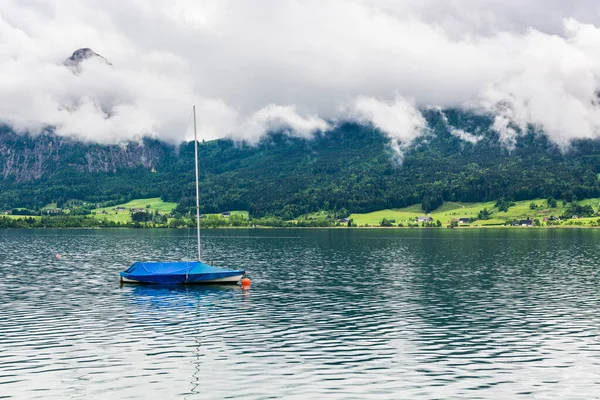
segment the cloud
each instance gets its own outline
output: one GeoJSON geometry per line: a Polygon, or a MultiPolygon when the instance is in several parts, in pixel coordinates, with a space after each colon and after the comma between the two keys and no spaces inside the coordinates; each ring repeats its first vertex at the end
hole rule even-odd
{"type": "MultiPolygon", "coordinates": [[[[459,138],[464,141],[474,144],[480,141],[483,137],[472,134],[461,129],[456,128],[450,124],[448,119],[442,108],[438,106],[439,107],[432,107],[441,114],[442,119],[447,126],[451,134],[459,138]]],[[[499,130],[502,128],[494,126],[494,129],[499,130]]]]}
{"type": "Polygon", "coordinates": [[[284,106],[272,104],[266,106],[253,114],[239,125],[230,135],[233,139],[242,140],[253,144],[258,142],[265,132],[280,131],[286,132],[292,136],[310,139],[315,132],[328,130],[332,127],[328,122],[316,116],[303,116],[299,114],[294,106],[284,106]]]}
{"type": "MultiPolygon", "coordinates": [[[[0,120],[23,130],[39,130],[48,125],[56,126],[58,133],[103,142],[116,142],[150,135],[174,142],[192,137],[184,128],[193,104],[197,105],[200,137],[207,139],[227,136],[255,142],[269,129],[282,129],[304,138],[316,131],[329,129],[326,121],[346,118],[350,109],[354,117],[375,124],[401,143],[408,143],[423,130],[417,109],[425,106],[464,107],[497,115],[495,126],[509,144],[529,123],[544,130],[553,141],[565,146],[574,138],[600,138],[596,95],[599,85],[600,6],[596,0],[565,1],[547,0],[542,8],[535,0],[431,0],[411,1],[373,0],[258,0],[251,2],[240,0],[54,0],[5,0],[0,7],[0,92],[6,101],[0,102],[0,120]],[[80,74],[74,74],[61,63],[77,48],[88,47],[107,58],[114,66],[86,60],[80,74]]],[[[457,129],[452,133],[466,141],[476,139],[457,129]]]]}
{"type": "Polygon", "coordinates": [[[414,101],[406,99],[397,94],[393,100],[387,101],[371,97],[360,96],[353,100],[353,101],[347,109],[347,118],[356,120],[361,123],[370,123],[387,134],[391,141],[391,146],[398,156],[402,157],[403,151],[417,137],[421,135],[426,126],[426,122],[422,115],[414,105],[414,101]]]}
{"type": "Polygon", "coordinates": [[[519,131],[525,132],[530,124],[544,131],[551,140],[566,147],[573,138],[600,138],[600,107],[598,101],[598,91],[600,87],[600,30],[592,26],[579,23],[569,19],[565,24],[566,37],[548,36],[532,30],[524,38],[524,48],[521,57],[515,61],[515,71],[507,73],[500,79],[490,84],[482,93],[482,106],[496,115],[494,126],[506,142],[513,142],[519,131]]]}

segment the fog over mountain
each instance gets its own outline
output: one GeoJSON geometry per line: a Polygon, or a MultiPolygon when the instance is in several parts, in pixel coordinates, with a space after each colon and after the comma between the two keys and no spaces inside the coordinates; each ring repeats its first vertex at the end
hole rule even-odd
{"type": "MultiPolygon", "coordinates": [[[[367,0],[265,0],[249,1],[205,0],[86,0],[4,0],[0,6],[0,92],[7,101],[0,102],[0,121],[19,131],[37,132],[48,126],[56,127],[56,133],[104,143],[118,143],[147,135],[174,142],[190,138],[189,120],[191,105],[196,104],[201,138],[229,137],[256,143],[267,130],[285,129],[295,136],[309,137],[317,130],[326,130],[341,119],[374,124],[391,137],[398,152],[426,129],[420,110],[429,107],[462,107],[496,115],[495,127],[509,147],[520,130],[530,124],[545,132],[553,142],[566,146],[572,138],[600,138],[600,3],[593,0],[568,1],[498,0],[423,0],[415,1],[367,0]],[[64,60],[79,48],[88,48],[106,58],[87,57],[78,64],[79,72],[65,66],[64,60]]],[[[477,139],[471,132],[454,132],[468,142],[477,139]]]]}

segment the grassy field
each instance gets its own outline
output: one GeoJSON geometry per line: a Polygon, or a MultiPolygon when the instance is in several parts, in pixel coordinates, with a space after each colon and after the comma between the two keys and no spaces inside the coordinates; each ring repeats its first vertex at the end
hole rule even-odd
{"type": "Polygon", "coordinates": [[[101,220],[105,219],[109,221],[124,223],[130,222],[130,208],[139,208],[146,209],[147,204],[151,207],[148,209],[152,212],[157,211],[161,214],[170,214],[176,207],[178,203],[170,202],[165,202],[158,198],[136,199],[126,203],[108,207],[97,208],[92,210],[93,216],[97,219],[101,220]],[[116,207],[122,207],[126,209],[117,211],[116,207]],[[108,213],[106,214],[102,214],[103,211],[108,213]]]}
{"type": "Polygon", "coordinates": [[[126,223],[131,222],[130,214],[128,210],[122,211],[116,211],[110,210],[112,211],[108,211],[107,210],[108,214],[92,214],[92,218],[93,217],[99,220],[105,220],[115,222],[119,222],[122,224],[126,223]]]}
{"type": "Polygon", "coordinates": [[[171,202],[166,202],[162,201],[158,196],[157,198],[137,199],[131,201],[127,203],[121,204],[117,206],[107,207],[91,210],[96,212],[103,211],[111,211],[117,207],[123,207],[129,210],[131,208],[143,208],[145,209],[148,204],[152,212],[158,210],[162,214],[171,212],[177,207],[177,203],[171,202]]]}
{"type": "MultiPolygon", "coordinates": [[[[542,221],[546,217],[553,215],[558,217],[565,211],[565,207],[559,201],[556,208],[548,209],[544,198],[517,202],[505,212],[500,212],[494,207],[496,202],[478,203],[464,203],[446,202],[439,208],[428,215],[432,217],[435,223],[438,219],[444,225],[448,225],[452,219],[467,218],[476,218],[479,212],[485,208],[492,212],[490,220],[476,221],[471,226],[480,226],[501,225],[508,221],[530,218],[536,218],[542,221]],[[536,204],[536,208],[532,210],[529,206],[532,202],[536,204]]],[[[396,221],[396,225],[402,222],[405,226],[408,222],[414,223],[416,217],[426,215],[418,204],[400,209],[384,210],[361,214],[354,214],[350,216],[358,226],[379,226],[383,218],[396,221]]],[[[581,205],[590,205],[597,210],[600,206],[600,198],[583,200],[577,203],[581,205]]],[[[564,221],[568,223],[581,223],[585,225],[596,221],[598,217],[564,221]]]]}
{"type": "Polygon", "coordinates": [[[373,226],[379,226],[383,218],[387,218],[389,220],[395,220],[396,224],[401,223],[406,223],[410,221],[414,221],[417,216],[426,215],[422,212],[410,211],[405,211],[405,209],[396,209],[392,210],[382,210],[364,214],[352,214],[349,218],[353,219],[355,224],[362,226],[368,225],[373,226]]]}
{"type": "Polygon", "coordinates": [[[41,210],[56,209],[57,207],[57,203],[50,203],[45,206],[41,208],[41,210]]]}
{"type": "MultiPolygon", "coordinates": [[[[147,204],[151,207],[148,209],[152,212],[157,211],[161,214],[169,214],[177,207],[177,203],[171,202],[164,202],[159,198],[149,198],[147,199],[136,199],[124,204],[120,204],[115,206],[98,208],[92,210],[94,217],[100,220],[105,219],[109,221],[124,223],[130,222],[130,208],[139,208],[146,209],[147,204]],[[117,207],[122,207],[126,209],[117,211],[117,207]],[[108,213],[106,214],[101,214],[102,210],[108,213]]],[[[241,215],[248,219],[248,211],[231,211],[231,215],[241,215]]],[[[222,214],[206,214],[211,215],[219,216],[222,214]]]]}
{"type": "MultiPolygon", "coordinates": [[[[491,214],[490,219],[475,221],[470,226],[494,226],[503,225],[508,221],[518,220],[531,218],[543,221],[545,217],[562,215],[568,206],[563,206],[562,202],[558,202],[557,207],[549,209],[544,198],[517,202],[505,212],[500,212],[495,206],[495,202],[470,203],[447,202],[427,216],[432,217],[434,222],[439,220],[443,226],[449,225],[452,219],[467,218],[477,219],[478,213],[486,207],[491,214]],[[536,204],[535,208],[531,209],[531,203],[536,204]]],[[[147,204],[152,212],[156,211],[164,215],[172,212],[176,207],[178,203],[164,202],[159,198],[151,198],[147,199],[138,199],[119,205],[94,209],[91,216],[99,220],[107,220],[123,224],[131,222],[130,213],[130,208],[139,208],[146,209],[147,204]],[[125,208],[125,210],[117,211],[117,207],[125,208]],[[103,210],[107,214],[102,214],[103,210]]],[[[419,204],[404,208],[376,211],[362,214],[356,213],[349,216],[357,226],[380,226],[383,219],[393,220],[394,225],[402,224],[406,226],[410,223],[415,225],[417,217],[426,215],[419,204]]],[[[562,221],[562,225],[574,226],[598,224],[600,217],[572,219],[562,221]]],[[[600,198],[580,200],[578,204],[584,206],[590,204],[597,212],[600,208],[600,198]]],[[[326,210],[304,215],[302,218],[326,219],[329,214],[326,210]]],[[[248,211],[230,211],[231,215],[241,215],[249,219],[248,211]]],[[[8,215],[9,218],[24,218],[27,216],[8,215]]],[[[45,209],[55,208],[57,204],[48,204],[45,209]]],[[[221,214],[206,214],[206,216],[221,217],[221,214]]]]}
{"type": "Polygon", "coordinates": [[[31,218],[35,219],[39,219],[42,217],[40,216],[36,216],[18,215],[0,215],[1,216],[7,217],[13,219],[31,218]]]}
{"type": "MultiPolygon", "coordinates": [[[[248,211],[241,211],[237,210],[239,211],[230,211],[230,214],[233,215],[240,215],[248,219],[249,218],[249,214],[248,211]]],[[[221,216],[220,212],[219,214],[205,214],[203,215],[210,216],[221,216]]]]}

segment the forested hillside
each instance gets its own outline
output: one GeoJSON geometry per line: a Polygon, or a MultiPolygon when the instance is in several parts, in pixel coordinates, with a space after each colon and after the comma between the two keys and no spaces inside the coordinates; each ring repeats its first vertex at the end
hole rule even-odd
{"type": "MultiPolygon", "coordinates": [[[[498,134],[491,130],[491,118],[457,110],[445,110],[445,116],[435,109],[424,112],[429,127],[428,132],[416,140],[405,152],[401,164],[383,133],[368,126],[344,122],[332,131],[318,134],[311,140],[293,138],[283,133],[269,134],[257,147],[221,139],[200,144],[201,201],[204,213],[231,210],[248,210],[253,217],[274,215],[287,219],[318,210],[336,209],[343,212],[365,212],[388,208],[397,208],[420,203],[426,211],[434,210],[445,201],[481,202],[504,198],[518,200],[550,197],[571,199],[600,196],[600,141],[580,141],[563,151],[533,130],[520,136],[512,150],[500,142],[498,134]],[[452,127],[482,137],[477,143],[465,141],[454,135],[452,127]]],[[[193,143],[184,143],[177,147],[149,139],[122,147],[83,143],[49,134],[34,137],[16,134],[5,127],[0,133],[0,207],[7,210],[16,207],[41,207],[46,204],[74,199],[103,203],[109,201],[124,202],[134,198],[157,197],[187,205],[193,201],[193,143]]]]}

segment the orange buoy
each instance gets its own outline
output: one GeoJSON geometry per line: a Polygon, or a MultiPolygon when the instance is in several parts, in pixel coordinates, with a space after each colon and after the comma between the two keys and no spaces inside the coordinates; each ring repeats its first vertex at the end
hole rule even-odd
{"type": "Polygon", "coordinates": [[[241,285],[242,289],[249,289],[251,284],[251,283],[250,279],[246,278],[243,278],[241,281],[241,285]]]}

